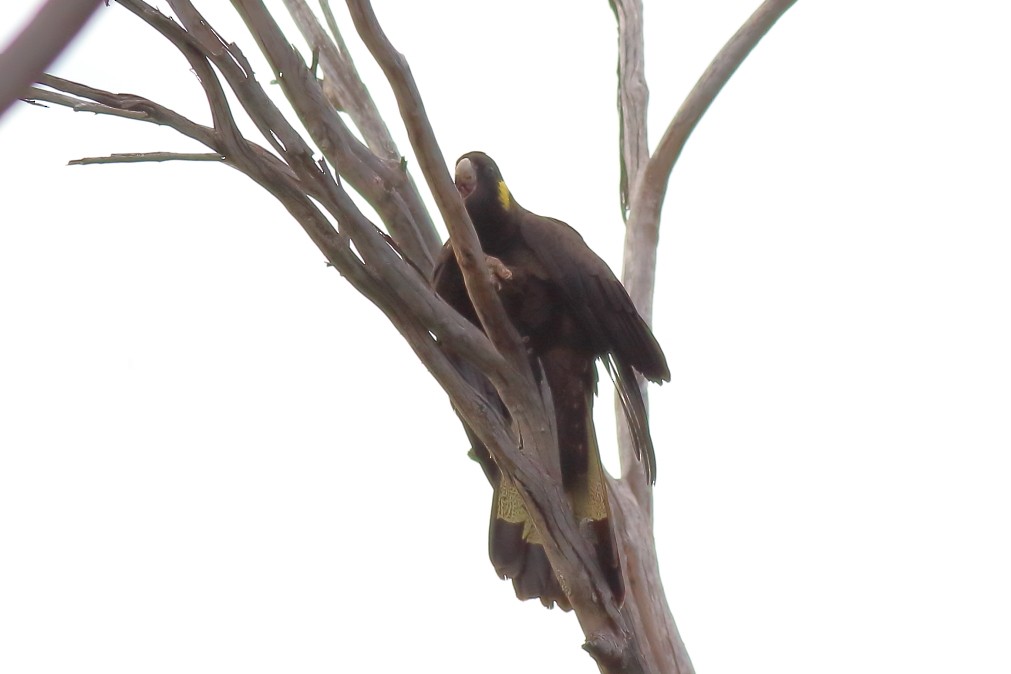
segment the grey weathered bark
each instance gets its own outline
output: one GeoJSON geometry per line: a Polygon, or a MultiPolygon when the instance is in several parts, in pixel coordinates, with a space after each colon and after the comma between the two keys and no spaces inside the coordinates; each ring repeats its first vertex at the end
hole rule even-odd
{"type": "MultiPolygon", "coordinates": [[[[281,202],[336,269],[387,315],[448,394],[455,409],[486,445],[502,471],[516,485],[542,537],[549,559],[563,581],[586,638],[585,646],[603,672],[693,672],[666,600],[659,575],[652,530],[651,489],[623,446],[623,479],[610,481],[628,593],[623,606],[617,606],[559,486],[539,457],[553,454],[556,440],[545,395],[532,375],[524,347],[498,301],[472,225],[455,190],[408,65],[383,33],[368,0],[346,0],[356,29],[392,87],[422,173],[454,242],[454,248],[484,331],[477,329],[434,295],[427,283],[438,244],[428,213],[390,135],[349,56],[325,0],[322,4],[330,36],[302,0],[284,0],[325,76],[321,83],[259,0],[233,0],[233,7],[246,23],[309,136],[303,138],[263,91],[240,48],[211,28],[189,0],[168,0],[178,23],[142,0],[117,0],[176,46],[200,80],[212,114],[212,126],[200,125],[146,98],[112,93],[45,75],[30,97],[78,109],[167,125],[209,147],[212,153],[179,155],[160,153],[81,159],[78,163],[180,159],[219,161],[244,173],[281,202]],[[226,86],[269,144],[269,150],[241,136],[226,94],[226,86]],[[345,192],[344,181],[373,205],[391,236],[369,221],[345,192]],[[510,415],[508,422],[473,384],[475,372],[491,383],[510,415]],[[344,111],[364,140],[360,141],[336,109],[344,111]]],[[[767,1],[722,51],[677,114],[655,153],[649,156],[645,125],[647,90],[643,74],[642,9],[639,0],[611,0],[619,25],[619,109],[621,113],[622,205],[627,215],[624,282],[645,317],[650,317],[660,209],[670,171],[689,132],[735,67],[791,2],[767,1]]]]}

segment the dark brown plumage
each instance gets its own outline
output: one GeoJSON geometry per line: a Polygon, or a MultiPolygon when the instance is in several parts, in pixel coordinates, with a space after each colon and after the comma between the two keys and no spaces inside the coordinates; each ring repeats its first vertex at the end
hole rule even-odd
{"type": "MultiPolygon", "coordinates": [[[[552,393],[558,437],[559,466],[564,488],[575,514],[594,546],[602,569],[619,603],[625,594],[616,544],[610,525],[607,489],[592,420],[592,407],[597,381],[595,360],[602,358],[618,389],[636,448],[650,482],[655,477],[655,458],[642,398],[633,370],[653,381],[669,381],[670,374],[663,352],[618,279],[575,230],[560,221],[535,214],[517,204],[493,160],[481,152],[470,152],[457,160],[456,183],[476,230],[484,253],[499,260],[509,272],[499,279],[499,292],[508,316],[527,342],[537,372],[542,373],[552,393]]],[[[567,610],[571,606],[552,569],[515,488],[500,474],[489,454],[473,434],[468,432],[474,453],[495,488],[489,544],[492,562],[500,576],[511,578],[520,599],[539,597],[547,607],[554,603],[567,610]]],[[[436,292],[469,320],[479,325],[451,246],[447,242],[437,263],[433,282],[436,292]]]]}

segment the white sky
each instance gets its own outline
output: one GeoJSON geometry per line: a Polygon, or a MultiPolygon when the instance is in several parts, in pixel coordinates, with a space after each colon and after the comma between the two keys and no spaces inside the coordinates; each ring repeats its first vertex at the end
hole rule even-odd
{"type": "MultiPolygon", "coordinates": [[[[0,122],[3,216],[0,222],[0,671],[136,673],[403,671],[489,672],[594,671],[574,616],[517,601],[486,560],[489,491],[443,394],[383,316],[338,276],[279,205],[238,172],[209,163],[66,167],[68,159],[109,153],[197,148],[152,125],[20,104],[0,122]]],[[[652,391],[653,431],[659,454],[656,531],[664,582],[678,624],[698,672],[1008,672],[1011,623],[1009,455],[1011,448],[1011,244],[1008,8],[993,2],[802,2],[772,30],[732,80],[694,133],[674,173],[663,218],[655,328],[671,364],[673,383],[652,391]]],[[[381,21],[411,64],[448,161],[473,148],[490,152],[524,206],[571,222],[613,266],[620,262],[615,95],[615,29],[607,2],[377,2],[381,21]]],[[[52,71],[101,88],[142,94],[206,122],[201,91],[182,58],[147,26],[118,6],[106,9],[52,71]]],[[[646,4],[652,142],[711,57],[757,4],[757,0],[646,4]]],[[[225,2],[209,2],[212,24],[252,55],[255,49],[225,2]]],[[[360,49],[358,62],[381,106],[394,110],[387,88],[360,49]]],[[[2,4],[0,24],[8,35],[27,8],[2,4]]],[[[399,122],[389,117],[403,152],[409,148],[399,122]]]]}

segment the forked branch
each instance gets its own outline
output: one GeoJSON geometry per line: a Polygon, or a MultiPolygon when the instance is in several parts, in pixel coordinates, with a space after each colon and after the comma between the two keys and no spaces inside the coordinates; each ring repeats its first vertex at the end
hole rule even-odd
{"type": "Polygon", "coordinates": [[[633,195],[626,233],[623,281],[633,300],[646,320],[651,321],[660,214],[671,172],[689,136],[709,106],[742,62],[781,16],[794,4],[797,0],[765,0],[720,51],[692,89],[671,121],[633,188],[633,195]]]}
{"type": "MultiPolygon", "coordinates": [[[[675,115],[652,157],[643,152],[647,142],[645,109],[648,92],[643,75],[642,0],[610,0],[619,27],[619,74],[618,91],[622,168],[621,196],[623,209],[627,214],[622,281],[640,312],[651,324],[660,215],[671,171],[687,139],[710,104],[751,50],[795,0],[766,0],[728,42],[706,70],[675,115]]],[[[687,674],[694,671],[663,591],[652,533],[651,492],[636,464],[632,439],[619,413],[619,449],[624,480],[611,482],[612,502],[624,523],[622,548],[625,553],[626,573],[639,581],[631,584],[633,601],[626,603],[626,611],[642,641],[643,653],[652,670],[687,674]]]]}
{"type": "MultiPolygon", "coordinates": [[[[797,0],[765,0],[718,53],[674,115],[656,149],[644,164],[626,167],[632,184],[632,195],[626,227],[623,259],[622,282],[639,311],[650,325],[652,320],[660,216],[671,172],[688,138],[709,106],[739,66],[761,39],[797,0]]],[[[628,17],[641,17],[641,0],[611,0],[619,20],[619,30],[624,32],[621,41],[623,55],[641,53],[634,45],[636,38],[641,39],[641,25],[628,17]]],[[[645,119],[622,113],[622,137],[625,143],[637,146],[646,139],[645,119]],[[629,122],[638,118],[643,128],[630,127],[629,122]]],[[[619,448],[624,476],[636,463],[631,439],[626,429],[619,434],[619,448]]],[[[619,98],[622,102],[631,95],[625,84],[619,82],[619,98]]],[[[637,149],[623,147],[622,157],[641,157],[637,149]]]]}

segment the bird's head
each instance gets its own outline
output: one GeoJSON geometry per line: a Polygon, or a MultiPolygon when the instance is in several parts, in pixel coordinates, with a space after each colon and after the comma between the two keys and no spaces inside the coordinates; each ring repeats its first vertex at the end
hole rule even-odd
{"type": "Polygon", "coordinates": [[[476,226],[479,220],[495,219],[510,212],[515,203],[496,163],[486,153],[474,151],[466,153],[457,160],[455,174],[455,184],[476,226]]]}

